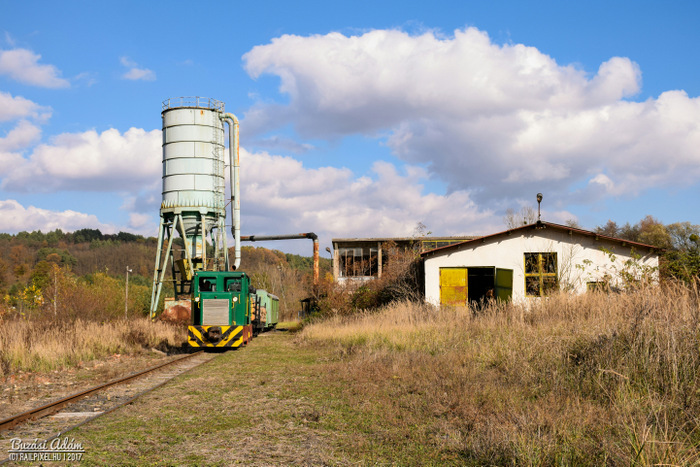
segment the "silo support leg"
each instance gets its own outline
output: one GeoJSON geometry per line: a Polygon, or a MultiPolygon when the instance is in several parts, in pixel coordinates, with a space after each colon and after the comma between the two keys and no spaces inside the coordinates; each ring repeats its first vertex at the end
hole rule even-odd
{"type": "MultiPolygon", "coordinates": [[[[194,273],[192,257],[191,253],[185,241],[185,253],[189,266],[190,273],[190,277],[194,277],[194,273]]],[[[177,215],[175,220],[179,222],[180,228],[183,233],[183,241],[186,236],[183,219],[181,215],[177,215]]]]}
{"type": "MultiPolygon", "coordinates": [[[[167,264],[164,264],[161,273],[160,278],[158,282],[157,289],[155,297],[155,301],[156,307],[159,300],[162,289],[162,286],[164,279],[167,264]]],[[[174,237],[170,231],[168,231],[169,237],[167,248],[165,253],[166,261],[167,262],[168,255],[170,254],[174,237]]],[[[155,309],[151,318],[151,319],[155,319],[155,309]]]]}
{"type": "Polygon", "coordinates": [[[156,292],[158,285],[158,274],[160,267],[161,260],[163,239],[164,233],[164,221],[163,217],[160,217],[159,229],[158,238],[158,243],[156,255],[153,279],[152,295],[151,300],[151,304],[150,308],[149,315],[152,320],[154,319],[158,302],[156,298],[156,292]]]}

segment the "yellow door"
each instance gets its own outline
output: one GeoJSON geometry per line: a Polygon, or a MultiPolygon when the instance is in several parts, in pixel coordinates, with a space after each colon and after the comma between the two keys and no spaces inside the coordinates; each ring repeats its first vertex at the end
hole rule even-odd
{"type": "Polygon", "coordinates": [[[468,286],[467,281],[468,273],[467,268],[440,268],[440,305],[461,306],[466,305],[468,294],[468,286]]]}

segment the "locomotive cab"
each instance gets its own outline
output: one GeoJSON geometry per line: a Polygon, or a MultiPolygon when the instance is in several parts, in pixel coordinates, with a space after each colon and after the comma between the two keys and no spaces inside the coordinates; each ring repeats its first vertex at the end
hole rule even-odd
{"type": "Polygon", "coordinates": [[[188,344],[192,347],[227,348],[236,348],[247,343],[252,337],[249,290],[250,286],[250,278],[243,272],[224,272],[196,271],[192,281],[193,286],[192,311],[192,323],[188,328],[188,344]]]}

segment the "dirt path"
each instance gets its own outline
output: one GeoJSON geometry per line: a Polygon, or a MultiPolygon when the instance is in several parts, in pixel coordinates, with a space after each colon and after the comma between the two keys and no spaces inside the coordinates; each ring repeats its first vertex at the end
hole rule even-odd
{"type": "Polygon", "coordinates": [[[239,463],[247,465],[309,465],[348,464],[353,462],[333,449],[343,411],[333,407],[335,395],[341,392],[341,383],[328,377],[328,358],[322,351],[311,347],[294,345],[294,337],[285,332],[273,332],[258,337],[247,348],[227,353],[156,391],[129,407],[108,415],[70,433],[69,437],[81,442],[86,451],[85,465],[229,465],[239,463]]]}

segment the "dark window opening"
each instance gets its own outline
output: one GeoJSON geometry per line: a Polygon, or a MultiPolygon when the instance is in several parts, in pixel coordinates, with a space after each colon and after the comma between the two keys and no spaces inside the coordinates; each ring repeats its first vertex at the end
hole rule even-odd
{"type": "Polygon", "coordinates": [[[379,272],[378,247],[357,247],[355,248],[339,248],[339,268],[341,277],[368,277],[377,276],[379,272]]]}
{"type": "Polygon", "coordinates": [[[554,291],[558,290],[557,257],[557,253],[524,253],[525,277],[525,292],[527,297],[539,297],[548,295],[554,291]]]}
{"type": "Polygon", "coordinates": [[[227,279],[225,282],[225,287],[224,287],[227,292],[241,292],[241,283],[239,280],[235,279],[227,279]]]}
{"type": "Polygon", "coordinates": [[[199,280],[199,290],[202,292],[215,292],[216,290],[216,279],[212,278],[200,277],[199,280]]]}
{"type": "Polygon", "coordinates": [[[607,281],[589,281],[591,282],[587,282],[587,290],[590,292],[609,292],[610,290],[610,286],[607,281]]]}

